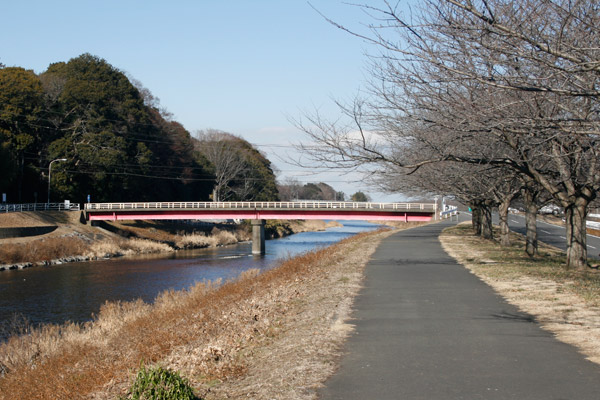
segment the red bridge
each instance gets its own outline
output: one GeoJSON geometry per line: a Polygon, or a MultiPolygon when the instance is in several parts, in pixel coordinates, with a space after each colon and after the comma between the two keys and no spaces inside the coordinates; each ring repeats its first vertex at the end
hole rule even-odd
{"type": "Polygon", "coordinates": [[[87,203],[84,210],[87,219],[91,221],[110,220],[141,220],[164,219],[170,220],[181,219],[253,219],[253,253],[264,252],[264,227],[262,221],[268,219],[316,219],[339,220],[368,220],[379,221],[383,220],[408,221],[430,221],[438,211],[435,203],[391,203],[345,202],[299,201],[297,202],[154,202],[132,203],[87,203]]]}
{"type": "Polygon", "coordinates": [[[301,201],[297,202],[155,202],[133,203],[85,203],[85,211],[88,220],[92,221],[96,220],[179,219],[324,219],[347,220],[390,220],[413,221],[429,221],[436,212],[436,204],[418,203],[383,203],[301,201]]]}

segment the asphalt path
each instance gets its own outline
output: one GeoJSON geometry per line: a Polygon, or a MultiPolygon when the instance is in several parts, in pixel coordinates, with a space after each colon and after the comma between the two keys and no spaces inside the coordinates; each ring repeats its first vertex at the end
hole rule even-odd
{"type": "MultiPolygon", "coordinates": [[[[566,228],[537,220],[537,224],[538,240],[557,247],[566,252],[566,228]]],[[[512,231],[526,235],[525,220],[525,216],[518,214],[509,214],[509,226],[512,231]]],[[[592,235],[587,235],[587,241],[588,257],[598,259],[600,259],[600,238],[592,235]]],[[[493,223],[498,224],[498,214],[493,214],[493,223]]]]}
{"type": "Polygon", "coordinates": [[[489,287],[444,252],[438,240],[439,231],[453,222],[446,221],[396,233],[382,242],[367,265],[364,286],[356,300],[353,314],[355,330],[346,343],[338,372],[326,382],[326,386],[318,392],[320,399],[425,399],[429,400],[444,399],[560,399],[597,400],[600,396],[600,366],[589,362],[572,347],[558,341],[549,333],[541,329],[533,319],[506,302],[489,287]]]}

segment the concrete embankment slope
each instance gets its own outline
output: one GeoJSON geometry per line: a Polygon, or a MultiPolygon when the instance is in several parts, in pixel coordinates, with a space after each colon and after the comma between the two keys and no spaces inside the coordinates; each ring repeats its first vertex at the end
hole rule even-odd
{"type": "Polygon", "coordinates": [[[367,266],[364,287],[356,301],[354,314],[356,329],[345,346],[340,369],[320,392],[320,399],[445,399],[600,399],[600,366],[589,362],[572,347],[558,341],[528,316],[507,303],[488,286],[457,263],[443,251],[437,238],[442,229],[451,223],[443,222],[396,233],[383,241],[367,266]]]}

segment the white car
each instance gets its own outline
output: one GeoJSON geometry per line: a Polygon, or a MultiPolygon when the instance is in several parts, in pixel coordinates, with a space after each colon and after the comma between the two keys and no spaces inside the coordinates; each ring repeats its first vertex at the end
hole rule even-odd
{"type": "Polygon", "coordinates": [[[544,206],[539,209],[538,213],[543,214],[551,214],[555,216],[561,215],[564,213],[563,212],[562,208],[553,204],[549,204],[544,206]]]}

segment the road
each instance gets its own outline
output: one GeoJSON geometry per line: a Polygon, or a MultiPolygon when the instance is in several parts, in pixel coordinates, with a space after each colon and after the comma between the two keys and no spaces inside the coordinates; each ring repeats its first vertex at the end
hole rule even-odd
{"type": "MultiPolygon", "coordinates": [[[[563,227],[551,224],[538,220],[537,224],[538,238],[539,241],[555,246],[565,251],[566,251],[566,239],[565,235],[566,229],[563,227]]],[[[526,234],[525,223],[525,219],[524,215],[516,214],[509,214],[509,226],[512,231],[525,235],[526,234]]],[[[587,239],[588,257],[596,259],[600,259],[600,238],[592,235],[588,235],[587,239]]],[[[493,223],[498,225],[498,214],[493,214],[493,223]]]]}

